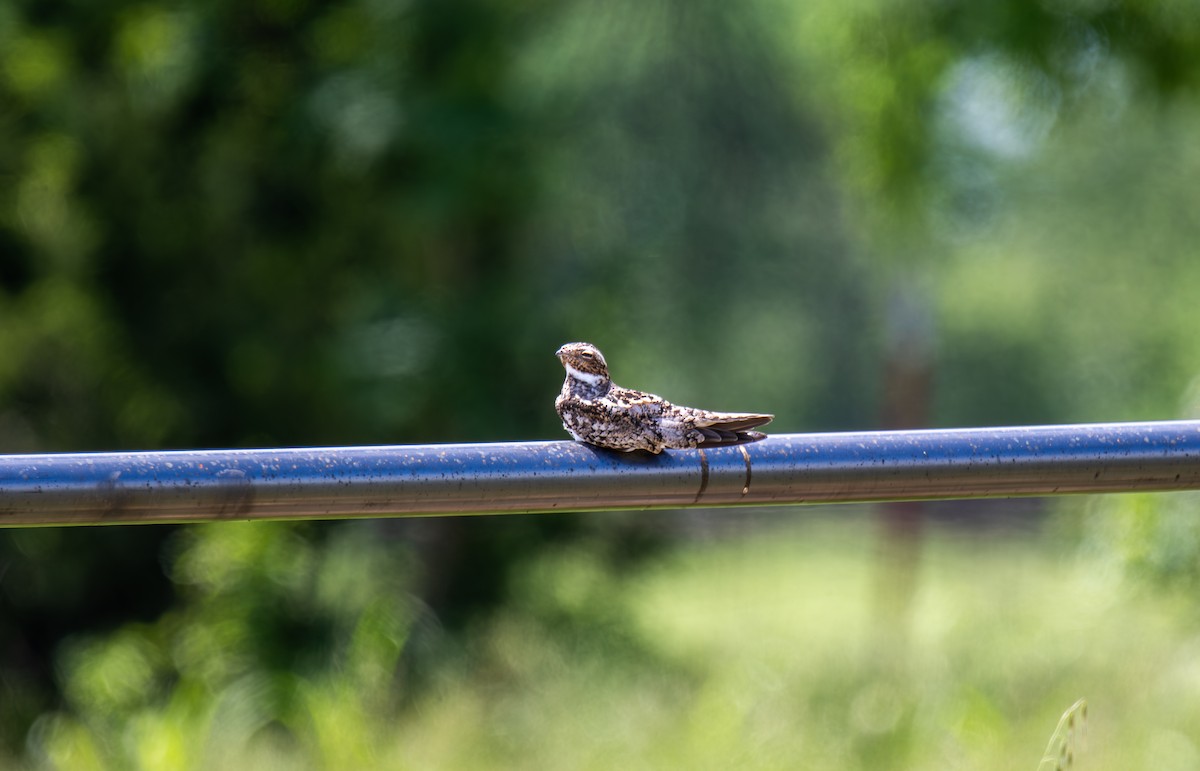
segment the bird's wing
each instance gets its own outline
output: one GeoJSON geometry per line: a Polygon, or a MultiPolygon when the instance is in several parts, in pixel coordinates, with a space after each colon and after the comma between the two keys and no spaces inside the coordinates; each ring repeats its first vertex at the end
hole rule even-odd
{"type": "Polygon", "coordinates": [[[614,386],[606,396],[605,400],[612,404],[615,409],[628,411],[632,415],[639,418],[656,418],[662,415],[666,409],[671,407],[670,403],[656,395],[622,387],[614,386]]]}

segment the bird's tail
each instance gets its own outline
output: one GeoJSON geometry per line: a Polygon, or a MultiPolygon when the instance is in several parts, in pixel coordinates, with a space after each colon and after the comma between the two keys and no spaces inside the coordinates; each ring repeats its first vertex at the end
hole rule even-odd
{"type": "Polygon", "coordinates": [[[719,413],[696,410],[694,424],[704,437],[703,447],[736,445],[758,441],[767,437],[762,432],[750,430],[770,422],[774,416],[769,414],[737,413],[719,413]]]}

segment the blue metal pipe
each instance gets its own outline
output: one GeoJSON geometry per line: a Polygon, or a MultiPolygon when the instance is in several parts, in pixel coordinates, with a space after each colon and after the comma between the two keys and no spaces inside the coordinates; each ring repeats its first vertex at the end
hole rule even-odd
{"type": "Polygon", "coordinates": [[[935,430],[775,435],[759,443],[699,451],[670,451],[657,456],[617,453],[567,441],[517,443],[24,455],[0,456],[0,527],[123,523],[478,514],[814,503],[1200,489],[1200,421],[935,430]]]}

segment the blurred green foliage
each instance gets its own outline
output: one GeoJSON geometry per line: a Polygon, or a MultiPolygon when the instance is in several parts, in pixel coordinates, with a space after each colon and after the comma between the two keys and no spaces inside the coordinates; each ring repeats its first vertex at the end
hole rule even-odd
{"type": "MultiPolygon", "coordinates": [[[[1196,196],[1200,167],[1200,12],[1190,3],[1016,1],[964,2],[634,0],[413,0],[55,3],[0,4],[0,451],[520,439],[561,435],[550,405],[562,374],[551,354],[566,339],[590,339],[606,350],[618,380],[691,404],[775,411],[779,431],[875,426],[888,358],[927,360],[934,374],[931,420],[940,425],[1167,418],[1192,413],[1200,360],[1196,196]]],[[[931,738],[961,713],[988,738],[1023,697],[977,679],[1001,661],[978,659],[930,724],[906,691],[851,660],[817,678],[787,675],[779,691],[706,680],[728,650],[681,656],[658,646],[712,636],[708,628],[642,633],[638,591],[621,600],[610,574],[662,539],[633,516],[346,524],[35,531],[0,533],[0,754],[58,767],[435,764],[447,757],[524,759],[525,722],[593,700],[643,704],[646,720],[680,739],[643,756],[650,765],[740,764],[759,746],[758,764],[815,765],[824,749],[794,758],[779,738],[803,719],[834,719],[847,743],[828,748],[830,764],[884,767],[883,756],[927,767],[931,738]],[[495,736],[462,737],[471,716],[516,721],[495,736]],[[842,704],[866,729],[857,737],[824,706],[842,704]],[[495,682],[563,691],[524,701],[495,682]],[[809,691],[819,700],[796,712],[768,707],[809,691]],[[790,716],[789,723],[754,727],[753,708],[790,716]],[[401,733],[407,748],[392,745],[395,715],[410,716],[401,733]],[[681,698],[696,711],[682,720],[666,706],[681,698]]],[[[1083,541],[1103,564],[1193,587],[1200,554],[1192,498],[1155,496],[1091,502],[1083,541]]],[[[541,745],[548,758],[581,744],[569,727],[541,745]]],[[[1065,688],[1044,709],[1053,718],[1079,694],[1065,688]]],[[[1036,752],[1052,719],[1019,739],[1036,752]]],[[[658,612],[698,595],[682,584],[658,612]]],[[[632,717],[615,734],[647,743],[632,717]]],[[[581,761],[610,766],[603,746],[581,761]]]]}
{"type": "MultiPolygon", "coordinates": [[[[443,664],[437,687],[424,689],[404,711],[393,712],[395,662],[404,641],[404,621],[387,609],[342,632],[338,649],[282,671],[254,660],[255,636],[210,626],[215,617],[165,620],[69,649],[67,709],[42,716],[30,734],[31,761],[63,768],[422,768],[430,765],[479,768],[652,768],[1035,769],[1061,713],[1085,690],[1092,705],[1086,741],[1076,743],[1076,767],[1094,769],[1186,769],[1200,759],[1195,733],[1200,707],[1194,686],[1194,622],[1179,610],[1194,603],[1189,591],[1141,592],[1095,559],[1062,559],[1060,550],[993,534],[943,534],[929,543],[920,595],[901,644],[862,601],[876,577],[876,557],[858,525],[840,514],[821,521],[719,544],[692,545],[615,577],[584,550],[546,554],[518,568],[511,600],[443,664]],[[163,696],[154,697],[154,680],[173,661],[188,672],[163,696]],[[562,617],[591,618],[564,635],[562,617]]],[[[341,558],[357,559],[361,543],[320,564],[286,547],[274,555],[323,586],[341,558]]],[[[294,594],[283,576],[236,588],[290,602],[321,604],[317,592],[294,594]]],[[[360,588],[338,612],[357,615],[374,602],[360,588]]],[[[202,604],[230,597],[211,585],[199,590],[202,604]]],[[[232,560],[247,579],[264,570],[243,564],[244,552],[232,560]]]]}
{"type": "Polygon", "coordinates": [[[398,661],[412,625],[413,610],[403,599],[406,552],[371,548],[372,534],[362,529],[342,529],[317,542],[290,527],[246,525],[180,532],[175,538],[172,576],[182,595],[183,607],[149,624],[131,624],[112,634],[71,639],[59,656],[67,709],[42,715],[32,729],[34,757],[57,767],[86,768],[226,767],[243,763],[257,751],[269,756],[322,759],[330,767],[362,767],[372,748],[387,735],[388,715],[396,706],[398,661]]]}

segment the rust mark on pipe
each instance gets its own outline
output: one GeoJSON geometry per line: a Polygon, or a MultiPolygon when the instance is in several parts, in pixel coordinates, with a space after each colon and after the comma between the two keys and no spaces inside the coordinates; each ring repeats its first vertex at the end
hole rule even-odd
{"type": "Polygon", "coordinates": [[[709,463],[706,452],[702,449],[698,449],[701,473],[701,480],[699,489],[693,503],[698,503],[705,492],[709,483],[710,473],[709,463]]]}

